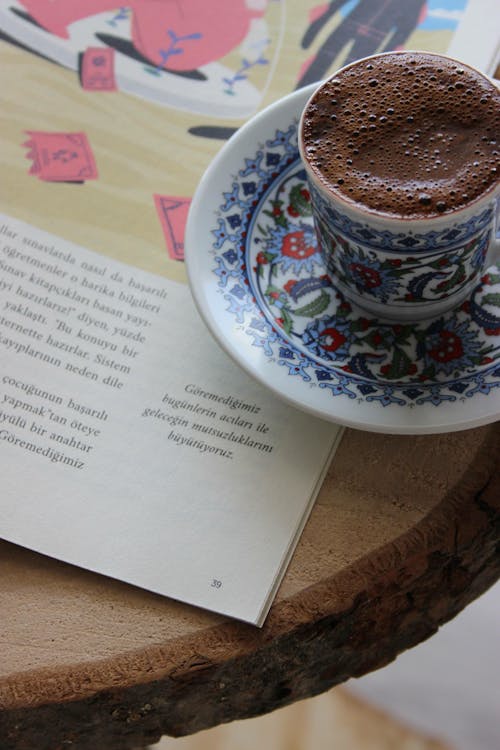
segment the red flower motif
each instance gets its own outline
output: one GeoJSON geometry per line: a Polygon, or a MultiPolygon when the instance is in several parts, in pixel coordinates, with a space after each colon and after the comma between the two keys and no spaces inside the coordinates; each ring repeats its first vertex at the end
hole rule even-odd
{"type": "Polygon", "coordinates": [[[489,285],[491,280],[489,274],[486,274],[481,277],[481,281],[483,284],[487,284],[489,285]]]}
{"type": "Polygon", "coordinates": [[[265,255],[261,250],[257,255],[256,260],[258,264],[264,265],[268,263],[268,260],[265,255]]]}
{"type": "Polygon", "coordinates": [[[397,267],[401,266],[402,262],[401,259],[391,259],[389,262],[392,266],[397,267]]]}
{"type": "Polygon", "coordinates": [[[442,258],[438,261],[438,265],[442,267],[449,265],[449,261],[450,262],[447,258],[442,258]]]}
{"type": "Polygon", "coordinates": [[[310,193],[307,189],[303,188],[300,192],[301,196],[307,201],[310,201],[310,193]]]}
{"type": "Polygon", "coordinates": [[[275,322],[281,327],[283,327],[284,323],[284,320],[281,318],[275,318],[275,322]]]}
{"type": "Polygon", "coordinates": [[[294,206],[290,205],[287,208],[287,212],[290,216],[295,217],[299,216],[299,212],[294,206]]]}
{"type": "Polygon", "coordinates": [[[324,350],[329,351],[335,351],[346,341],[346,337],[339,331],[335,328],[331,327],[323,330],[319,338],[320,345],[324,350]]]}
{"type": "Polygon", "coordinates": [[[282,211],[280,207],[278,206],[274,206],[272,213],[272,215],[278,217],[282,215],[282,211]]]}
{"type": "Polygon", "coordinates": [[[285,291],[289,294],[298,281],[294,279],[290,279],[283,287],[285,291]]]}
{"type": "Polygon", "coordinates": [[[364,287],[369,289],[379,287],[382,282],[380,275],[376,270],[360,263],[353,263],[349,265],[350,272],[361,282],[364,287]]]}
{"type": "Polygon", "coordinates": [[[298,259],[303,259],[309,257],[315,253],[315,248],[311,245],[307,245],[305,240],[303,231],[296,231],[285,236],[282,247],[282,254],[286,256],[298,259]]]}
{"type": "Polygon", "coordinates": [[[433,348],[428,351],[429,356],[437,362],[448,362],[454,359],[458,359],[463,356],[464,352],[461,339],[454,333],[449,331],[444,330],[439,333],[439,341],[433,348]]]}
{"type": "Polygon", "coordinates": [[[271,292],[267,295],[272,299],[279,299],[279,292],[275,291],[271,292]]]}

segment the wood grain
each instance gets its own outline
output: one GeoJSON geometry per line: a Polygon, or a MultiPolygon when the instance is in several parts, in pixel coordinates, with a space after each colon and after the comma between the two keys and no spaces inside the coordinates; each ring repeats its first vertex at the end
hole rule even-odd
{"type": "Polygon", "coordinates": [[[238,718],[255,716],[324,691],[338,683],[386,664],[403,650],[422,641],[498,579],[500,573],[500,425],[444,435],[419,437],[381,436],[348,429],[268,618],[262,630],[182,605],[3,543],[1,551],[0,599],[2,610],[0,681],[0,750],[53,750],[69,739],[78,750],[129,748],[155,741],[163,734],[183,735],[238,718]]]}

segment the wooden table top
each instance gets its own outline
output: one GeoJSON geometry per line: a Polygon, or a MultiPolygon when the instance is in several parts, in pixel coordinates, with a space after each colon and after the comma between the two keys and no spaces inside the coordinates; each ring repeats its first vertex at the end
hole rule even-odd
{"type": "Polygon", "coordinates": [[[132,748],[154,741],[163,734],[182,735],[234,719],[262,714],[384,665],[405,649],[419,643],[496,581],[500,574],[500,423],[446,435],[414,437],[387,436],[347,430],[264,627],[259,629],[193,608],[55,561],[6,543],[1,544],[0,604],[2,615],[0,631],[0,750],[53,750],[71,741],[76,748],[132,748]]]}

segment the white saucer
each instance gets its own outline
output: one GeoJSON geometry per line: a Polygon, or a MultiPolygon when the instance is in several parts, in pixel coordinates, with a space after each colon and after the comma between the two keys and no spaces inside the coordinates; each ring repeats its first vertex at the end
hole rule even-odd
{"type": "Polygon", "coordinates": [[[407,434],[437,433],[475,427],[500,418],[500,269],[491,266],[464,305],[436,319],[400,325],[372,318],[345,301],[329,280],[316,246],[304,173],[297,151],[297,124],[302,109],[315,85],[286,96],[253,118],[228,141],[201,180],[191,206],[185,236],[186,263],[193,296],[206,325],[228,354],[258,381],[295,406],[323,418],[349,426],[380,432],[407,434]]]}

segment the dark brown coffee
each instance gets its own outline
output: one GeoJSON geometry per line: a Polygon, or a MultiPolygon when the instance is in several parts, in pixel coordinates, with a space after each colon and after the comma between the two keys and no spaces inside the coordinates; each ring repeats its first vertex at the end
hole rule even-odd
{"type": "Polygon", "coordinates": [[[467,66],[430,53],[404,52],[381,55],[353,64],[330,79],[315,94],[304,113],[302,129],[303,153],[317,178],[332,191],[348,201],[380,213],[410,218],[442,215],[472,203],[497,185],[500,174],[500,92],[490,80],[467,66]]]}

